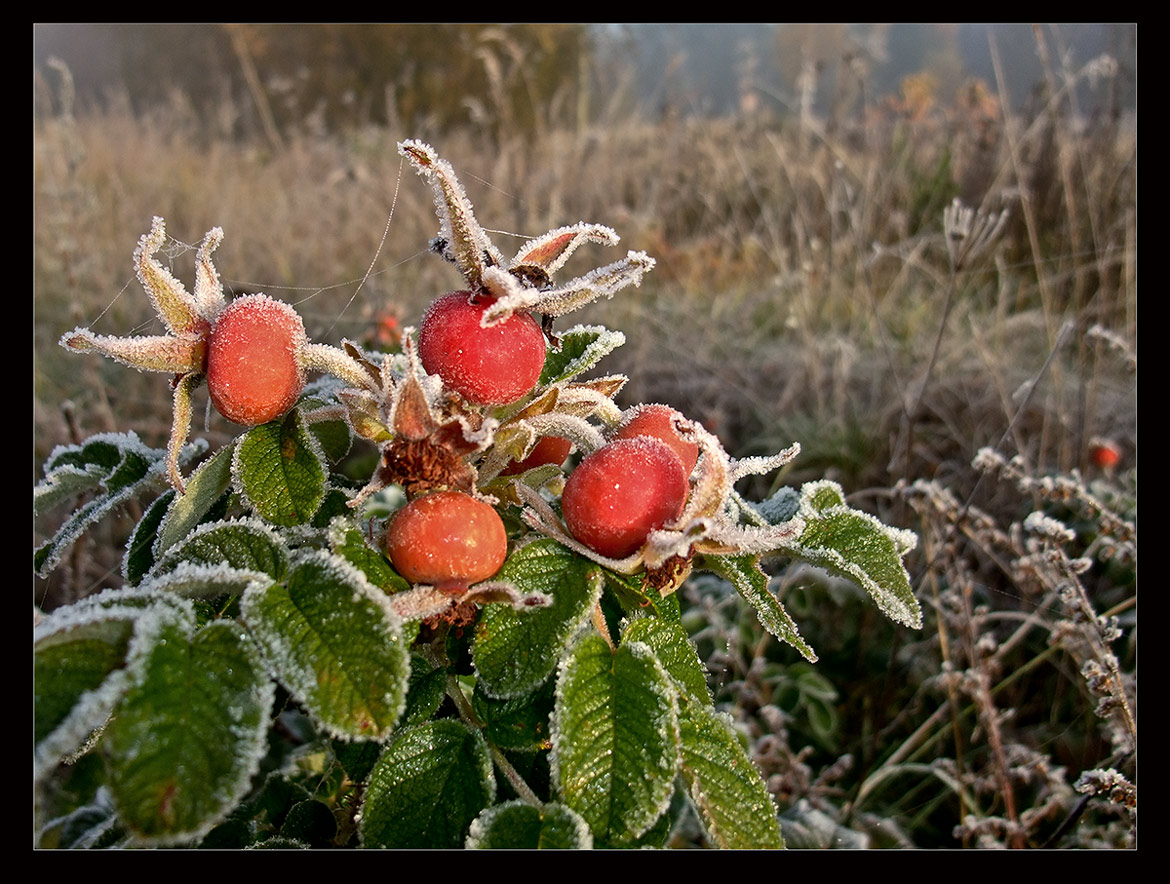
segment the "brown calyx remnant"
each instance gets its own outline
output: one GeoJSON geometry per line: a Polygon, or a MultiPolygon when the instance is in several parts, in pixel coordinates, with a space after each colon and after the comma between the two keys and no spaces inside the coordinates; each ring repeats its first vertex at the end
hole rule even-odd
{"type": "Polygon", "coordinates": [[[693,552],[684,557],[676,555],[669,558],[658,568],[645,570],[644,576],[645,586],[659,591],[660,595],[665,596],[675,591],[686,579],[691,574],[693,556],[693,552]]]}
{"type": "Polygon", "coordinates": [[[429,636],[435,632],[444,624],[455,631],[457,637],[461,637],[463,630],[474,625],[478,616],[479,608],[474,602],[457,602],[453,600],[451,606],[445,610],[422,620],[420,626],[420,635],[429,636]]]}
{"type": "Polygon", "coordinates": [[[384,448],[378,479],[385,485],[394,484],[400,485],[410,499],[429,491],[447,489],[471,492],[474,488],[475,472],[460,456],[444,445],[437,443],[430,438],[416,439],[398,438],[384,448]]]}

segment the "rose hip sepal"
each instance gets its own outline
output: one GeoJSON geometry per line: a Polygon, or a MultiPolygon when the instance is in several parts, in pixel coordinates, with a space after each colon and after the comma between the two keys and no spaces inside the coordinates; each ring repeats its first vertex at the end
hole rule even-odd
{"type": "Polygon", "coordinates": [[[474,216],[470,203],[450,164],[429,145],[415,139],[398,143],[399,151],[433,187],[440,223],[439,235],[432,248],[457,266],[471,291],[484,294],[490,299],[480,321],[485,328],[531,312],[551,317],[564,315],[598,298],[609,297],[628,285],[640,285],[643,275],[654,267],[655,261],[643,252],[630,251],[625,258],[558,286],[551,279],[580,245],[590,242],[614,246],[620,239],[611,228],[584,222],[556,229],[525,243],[510,261],[493,245],[474,216]]]}

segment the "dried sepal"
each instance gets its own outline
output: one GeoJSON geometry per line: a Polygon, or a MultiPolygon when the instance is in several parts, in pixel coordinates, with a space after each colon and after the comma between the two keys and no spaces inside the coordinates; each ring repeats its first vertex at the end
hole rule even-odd
{"type": "Polygon", "coordinates": [[[201,322],[210,323],[225,303],[218,276],[211,265],[210,256],[223,237],[223,231],[216,227],[207,233],[198,254],[197,265],[207,265],[197,272],[196,297],[192,297],[175,277],[154,258],[166,240],[164,219],[156,216],[152,220],[151,230],[141,238],[134,254],[137,275],[158,315],[173,334],[180,335],[197,331],[201,322]]]}
{"type": "Polygon", "coordinates": [[[630,285],[640,286],[644,274],[653,268],[656,262],[643,251],[630,251],[624,259],[602,267],[555,288],[537,289],[509,286],[509,291],[497,293],[497,302],[484,312],[482,321],[485,326],[501,321],[517,311],[527,310],[553,316],[560,316],[584,306],[601,297],[611,297],[618,291],[630,285]]]}
{"type": "Polygon", "coordinates": [[[581,222],[577,224],[556,229],[523,245],[509,265],[514,271],[521,267],[537,267],[549,278],[559,270],[580,245],[590,241],[606,245],[616,245],[620,238],[611,228],[601,225],[581,222]]]}
{"type": "Polygon", "coordinates": [[[61,337],[59,343],[63,348],[76,352],[95,352],[139,370],[179,374],[198,370],[202,367],[206,345],[204,339],[198,336],[151,336],[123,337],[108,335],[97,335],[84,328],[77,328],[61,337]]]}
{"type": "Polygon", "coordinates": [[[653,268],[655,261],[643,252],[630,251],[624,259],[595,270],[564,285],[553,287],[552,276],[581,245],[587,242],[615,245],[620,239],[610,227],[584,222],[558,228],[525,243],[509,263],[492,244],[472,213],[472,207],[450,164],[439,157],[434,149],[421,141],[410,140],[399,143],[399,151],[433,187],[441,231],[434,247],[460,270],[472,291],[488,293],[495,301],[482,315],[481,324],[486,328],[504,321],[517,312],[535,312],[548,316],[560,316],[601,297],[609,297],[627,285],[639,285],[645,272],[653,268]]]}
{"type": "Polygon", "coordinates": [[[190,430],[191,412],[191,394],[202,381],[202,374],[191,372],[180,377],[176,382],[173,397],[172,429],[168,445],[166,462],[168,475],[171,483],[180,493],[184,493],[186,486],[179,469],[179,456],[190,430]]]}
{"type": "Polygon", "coordinates": [[[536,607],[544,607],[552,603],[551,597],[541,592],[523,593],[510,582],[496,580],[489,580],[474,585],[461,592],[452,592],[426,585],[418,585],[408,591],[396,593],[389,597],[388,606],[404,621],[430,619],[467,603],[505,603],[518,610],[536,607]]]}
{"type": "Polygon", "coordinates": [[[381,412],[381,398],[365,390],[346,389],[339,391],[338,396],[346,408],[348,421],[354,432],[361,437],[380,444],[393,438],[393,433],[383,419],[381,412]]]}
{"type": "Polygon", "coordinates": [[[471,204],[451,165],[440,157],[431,146],[416,140],[408,140],[399,144],[399,153],[410,160],[420,174],[430,182],[435,192],[435,203],[440,222],[440,238],[445,241],[449,255],[474,290],[482,288],[483,273],[487,266],[504,264],[503,256],[492,244],[474,217],[471,204]]]}

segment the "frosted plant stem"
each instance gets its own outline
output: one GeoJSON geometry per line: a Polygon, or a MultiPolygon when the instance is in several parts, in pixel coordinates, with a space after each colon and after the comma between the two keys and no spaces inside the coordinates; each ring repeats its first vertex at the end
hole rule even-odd
{"type": "MultiPolygon", "coordinates": [[[[542,803],[500,750],[491,741],[486,741],[493,761],[520,798],[536,807],[540,807],[542,803]]],[[[483,724],[478,718],[454,675],[447,675],[446,692],[456,706],[461,718],[468,726],[476,728],[482,732],[483,724]]]]}
{"type": "Polygon", "coordinates": [[[504,775],[513,789],[522,800],[536,807],[541,807],[542,803],[498,747],[489,742],[488,746],[490,754],[496,766],[504,775]]]}

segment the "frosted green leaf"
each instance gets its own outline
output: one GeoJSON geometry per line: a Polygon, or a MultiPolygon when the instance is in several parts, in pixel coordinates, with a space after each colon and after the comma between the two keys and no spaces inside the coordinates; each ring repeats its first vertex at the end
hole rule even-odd
{"type": "Polygon", "coordinates": [[[418,848],[445,849],[462,847],[472,822],[495,798],[495,782],[487,747],[482,736],[458,721],[447,719],[404,729],[397,733],[380,758],[368,781],[360,828],[361,845],[368,848],[418,848]]]}
{"type": "MultiPolygon", "coordinates": [[[[348,454],[353,442],[353,433],[346,421],[339,419],[334,420],[315,420],[308,424],[311,433],[318,441],[322,451],[329,462],[336,463],[348,454]]],[[[307,414],[316,408],[329,407],[330,403],[314,397],[304,397],[298,404],[298,409],[307,414]]]]}
{"type": "Polygon", "coordinates": [[[431,665],[420,654],[411,654],[411,669],[406,702],[406,708],[401,720],[401,726],[424,723],[437,711],[446,695],[446,685],[447,673],[445,669],[431,665]]]}
{"type": "Polygon", "coordinates": [[[268,716],[275,692],[250,641],[240,626],[227,620],[215,621],[192,636],[185,625],[168,618],[156,618],[153,629],[143,631],[135,638],[130,685],[117,707],[103,738],[109,761],[109,782],[121,820],[143,842],[154,844],[178,843],[201,837],[229,813],[246,792],[266,747],[268,716]]]}
{"type": "MultiPolygon", "coordinates": [[[[72,513],[57,530],[53,537],[34,552],[34,569],[41,576],[46,576],[59,562],[64,553],[84,531],[118,506],[152,488],[166,484],[165,450],[147,448],[134,433],[97,435],[81,445],[57,447],[45,465],[45,478],[34,489],[34,514],[42,512],[83,491],[91,492],[93,496],[72,513]]],[[[201,445],[191,445],[182,450],[181,461],[188,461],[205,447],[201,445]]]]}
{"type": "Polygon", "coordinates": [[[655,589],[647,586],[644,574],[624,575],[607,569],[604,573],[606,587],[617,599],[624,611],[632,616],[652,615],[672,621],[678,621],[680,617],[679,601],[675,592],[663,598],[655,589]]]}
{"type": "Polygon", "coordinates": [[[737,738],[730,718],[717,712],[708,705],[686,700],[680,703],[679,716],[681,735],[681,770],[688,792],[712,844],[722,848],[735,849],[780,848],[784,846],[776,811],[764,782],[737,738]]]}
{"type": "Polygon", "coordinates": [[[465,846],[470,849],[591,849],[593,844],[592,834],[586,822],[576,813],[566,806],[556,803],[545,804],[538,807],[519,800],[487,808],[473,823],[465,846]]]}
{"type": "Polygon", "coordinates": [[[198,468],[188,481],[185,493],[176,497],[172,502],[159,529],[154,551],[155,558],[161,557],[164,552],[184,538],[203,520],[231,485],[231,464],[238,439],[234,440],[213,455],[198,468]]]}
{"type": "Polygon", "coordinates": [[[155,563],[153,547],[157,539],[157,532],[177,492],[172,489],[165,492],[152,502],[131,533],[123,559],[123,574],[130,585],[137,584],[155,563]]]}
{"type": "Polygon", "coordinates": [[[200,565],[183,562],[172,570],[145,580],[139,586],[189,599],[200,599],[209,601],[242,594],[254,583],[268,584],[272,582],[271,578],[262,572],[234,568],[224,565],[200,565]]]}
{"type": "Polygon", "coordinates": [[[801,489],[801,502],[805,504],[815,512],[824,512],[829,509],[846,505],[843,491],[837,483],[827,480],[806,483],[801,489]]]}
{"type": "Polygon", "coordinates": [[[802,639],[796,626],[778,599],[768,591],[768,576],[759,568],[759,556],[746,555],[708,556],[703,559],[702,567],[710,570],[732,583],[748,603],[754,608],[761,623],[770,634],[794,647],[810,662],[816,662],[817,656],[811,647],[802,639]]]}
{"type": "Polygon", "coordinates": [[[871,515],[850,508],[844,504],[840,487],[828,480],[802,485],[800,515],[805,521],[805,529],[795,542],[781,546],[783,552],[853,581],[868,593],[887,616],[899,623],[914,628],[922,628],[921,611],[913,593],[902,557],[913,548],[917,540],[912,532],[890,528],[871,515]]]}
{"type": "Polygon", "coordinates": [[[283,419],[255,427],[238,441],[232,463],[233,483],[259,516],[276,525],[291,526],[309,523],[324,499],[327,473],[319,444],[306,427],[301,412],[295,408],[283,419]]]}
{"type": "Polygon", "coordinates": [[[100,687],[111,674],[123,666],[134,626],[134,620],[127,617],[111,618],[80,623],[74,628],[48,634],[34,643],[34,743],[41,766],[59,760],[64,754],[76,750],[89,731],[101,725],[115,697],[105,704],[82,704],[83,698],[100,687]],[[73,728],[66,725],[71,717],[79,720],[73,728]]]}
{"type": "Polygon", "coordinates": [[[295,563],[284,584],[255,584],[243,595],[242,617],[258,641],[278,679],[332,736],[378,740],[389,733],[403,711],[409,674],[409,661],[399,618],[390,610],[386,594],[368,584],[362,574],[339,558],[319,551],[306,554],[295,563]]]}
{"type": "Polygon", "coordinates": [[[538,384],[543,386],[571,379],[595,366],[600,360],[625,342],[624,334],[597,326],[577,325],[560,336],[561,346],[559,350],[549,350],[538,384]]]}
{"type": "Polygon", "coordinates": [[[562,667],[558,680],[552,730],[552,777],[562,801],[586,819],[598,843],[612,844],[637,838],[653,825],[669,803],[678,763],[679,735],[675,693],[668,676],[648,646],[637,642],[624,644],[614,653],[599,635],[589,632],[576,643],[562,667]]]}
{"type": "Polygon", "coordinates": [[[325,848],[332,846],[332,842],[337,834],[337,822],[329,806],[319,800],[306,800],[296,804],[290,809],[281,826],[280,837],[298,840],[312,847],[325,848]]]}
{"type": "Polygon", "coordinates": [[[395,572],[383,554],[370,546],[363,535],[346,520],[336,519],[330,527],[330,546],[334,553],[362,571],[371,584],[382,589],[389,594],[409,590],[411,585],[395,572]]]}
{"type": "Polygon", "coordinates": [[[108,590],[53,613],[34,630],[34,781],[53,768],[62,758],[80,748],[93,731],[103,725],[128,683],[123,671],[132,638],[140,620],[152,621],[164,616],[179,620],[190,627],[195,623],[191,603],[155,592],[138,590],[108,590]]]}
{"type": "Polygon", "coordinates": [[[159,574],[173,570],[183,563],[230,568],[265,574],[278,581],[283,579],[288,569],[288,551],[279,535],[259,519],[245,519],[208,523],[200,526],[180,543],[169,549],[154,568],[154,573],[159,574]]]}
{"type": "Polygon", "coordinates": [[[697,652],[680,623],[668,622],[656,617],[643,617],[633,621],[622,635],[622,642],[642,642],[649,646],[667,673],[671,676],[680,692],[698,702],[709,704],[711,699],[706,680],[706,671],[697,652]]]}
{"type": "Polygon", "coordinates": [[[503,749],[524,752],[534,752],[547,747],[549,738],[549,718],[553,705],[554,686],[552,680],[548,680],[533,693],[509,699],[494,699],[483,693],[482,685],[477,683],[473,699],[473,708],[478,719],[483,723],[485,736],[495,746],[503,749]]]}
{"type": "Polygon", "coordinates": [[[518,611],[509,606],[498,604],[485,607],[476,628],[472,659],[486,694],[499,698],[515,697],[531,692],[552,674],[563,649],[585,621],[601,590],[602,576],[597,566],[548,538],[534,542],[513,553],[493,580],[513,584],[522,594],[543,593],[554,599],[551,605],[518,611]]]}

